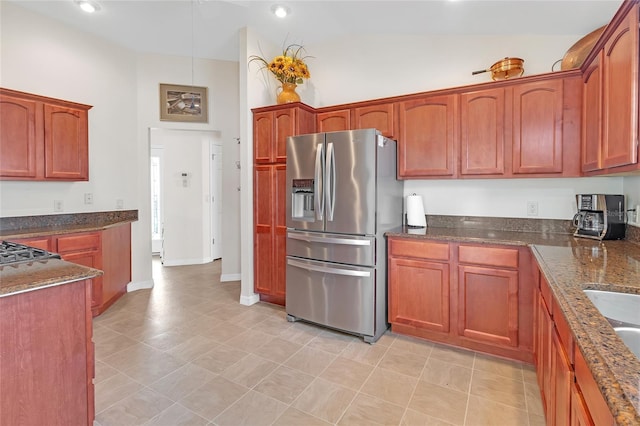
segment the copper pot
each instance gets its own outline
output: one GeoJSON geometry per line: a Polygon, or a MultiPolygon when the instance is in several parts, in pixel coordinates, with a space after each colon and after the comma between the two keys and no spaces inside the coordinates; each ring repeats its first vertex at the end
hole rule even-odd
{"type": "Polygon", "coordinates": [[[523,64],[525,60],[518,58],[514,58],[504,57],[506,58],[493,64],[490,69],[481,70],[472,72],[472,75],[487,72],[491,72],[491,76],[492,80],[502,80],[514,77],[520,77],[524,72],[523,64]]]}

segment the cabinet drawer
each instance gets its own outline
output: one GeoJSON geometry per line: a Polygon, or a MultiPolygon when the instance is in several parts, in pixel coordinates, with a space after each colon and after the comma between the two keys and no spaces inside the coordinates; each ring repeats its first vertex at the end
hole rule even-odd
{"type": "Polygon", "coordinates": [[[90,233],[86,234],[76,234],[65,236],[57,237],[57,253],[63,253],[85,250],[97,250],[100,245],[100,233],[90,233]]]}
{"type": "Polygon", "coordinates": [[[517,269],[518,267],[519,250],[515,249],[492,247],[469,246],[461,245],[459,248],[459,263],[466,263],[504,267],[517,269]]]}
{"type": "Polygon", "coordinates": [[[550,315],[553,315],[553,298],[548,282],[541,274],[540,279],[540,292],[541,296],[545,303],[548,311],[550,315]]]}
{"type": "Polygon", "coordinates": [[[445,261],[449,261],[449,244],[426,241],[409,240],[389,239],[389,251],[392,256],[412,257],[416,258],[440,260],[445,261]]]}

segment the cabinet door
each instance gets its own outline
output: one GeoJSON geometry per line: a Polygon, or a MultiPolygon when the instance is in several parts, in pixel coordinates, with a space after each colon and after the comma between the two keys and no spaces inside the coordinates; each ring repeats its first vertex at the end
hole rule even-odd
{"type": "Polygon", "coordinates": [[[287,238],[286,215],[286,165],[283,164],[274,166],[274,188],[273,207],[275,215],[274,244],[274,255],[275,259],[273,283],[273,294],[276,296],[285,297],[286,293],[286,242],[287,238]]]}
{"type": "Polygon", "coordinates": [[[275,262],[273,250],[274,220],[274,214],[272,206],[274,182],[272,166],[256,166],[254,174],[254,285],[256,293],[271,293],[275,262]]]}
{"type": "Polygon", "coordinates": [[[394,138],[395,132],[395,124],[393,103],[388,104],[373,105],[361,107],[357,107],[353,109],[353,129],[359,129],[374,128],[380,131],[385,137],[394,138]]]}
{"type": "Polygon", "coordinates": [[[272,159],[273,162],[286,163],[286,139],[290,136],[295,135],[296,111],[295,109],[288,109],[286,110],[279,110],[274,112],[274,120],[275,126],[274,143],[272,159]]]}
{"type": "Polygon", "coordinates": [[[458,310],[458,331],[459,335],[478,341],[510,347],[518,347],[518,271],[463,265],[458,265],[458,272],[458,310]]]}
{"type": "Polygon", "coordinates": [[[351,129],[350,110],[339,110],[335,111],[318,113],[316,116],[318,132],[328,132],[349,130],[351,129]]]}
{"type": "Polygon", "coordinates": [[[391,257],[389,264],[389,322],[407,325],[423,329],[432,330],[448,333],[450,328],[449,311],[450,299],[449,264],[391,257]]]}
{"type": "Polygon", "coordinates": [[[568,425],[570,422],[571,409],[570,411],[571,387],[573,380],[573,371],[571,363],[555,329],[552,338],[552,351],[551,367],[552,371],[551,378],[552,384],[551,393],[551,397],[553,408],[548,418],[552,418],[555,425],[568,425]]]}
{"type": "Polygon", "coordinates": [[[254,114],[253,125],[253,130],[254,160],[255,164],[268,163],[272,162],[273,158],[274,122],[274,115],[272,111],[257,113],[254,114]]]}
{"type": "Polygon", "coordinates": [[[51,178],[73,180],[88,180],[88,121],[87,112],[75,109],[45,104],[44,109],[45,172],[45,178],[51,178]]]}
{"type": "Polygon", "coordinates": [[[575,382],[571,382],[571,411],[570,426],[594,426],[594,422],[589,413],[587,406],[581,393],[575,382]]]}
{"type": "MultiPolygon", "coordinates": [[[[101,236],[99,232],[84,233],[72,234],[55,237],[55,251],[59,253],[63,260],[89,267],[102,270],[101,236]]],[[[92,308],[100,306],[103,302],[102,291],[103,276],[90,279],[92,286],[92,308]]]]}
{"type": "Polygon", "coordinates": [[[603,52],[601,51],[586,70],[583,76],[583,100],[581,162],[581,169],[583,172],[601,169],[602,114],[602,71],[601,64],[603,52]]]}
{"type": "Polygon", "coordinates": [[[461,94],[461,109],[460,160],[461,165],[460,174],[465,175],[473,175],[504,174],[504,140],[505,112],[505,91],[502,87],[497,89],[490,89],[461,94]]]}
{"type": "Polygon", "coordinates": [[[421,99],[397,103],[399,120],[398,145],[398,155],[399,177],[414,178],[438,176],[447,176],[451,177],[455,175],[456,154],[455,149],[457,134],[457,123],[456,119],[458,98],[456,94],[439,96],[426,97],[421,99]]]}
{"type": "Polygon", "coordinates": [[[547,413],[547,417],[550,418],[552,404],[551,391],[551,358],[551,342],[553,334],[553,323],[550,315],[543,298],[538,291],[537,298],[537,322],[536,326],[537,342],[536,362],[538,383],[540,390],[545,413],[547,413]]]}
{"type": "Polygon", "coordinates": [[[513,100],[512,127],[513,147],[512,168],[513,174],[536,174],[561,173],[563,169],[562,158],[563,92],[563,79],[557,79],[516,85],[513,86],[513,100]]]}
{"type": "Polygon", "coordinates": [[[19,99],[4,95],[0,95],[0,177],[9,177],[35,178],[37,174],[38,143],[36,137],[36,110],[38,105],[35,101],[19,99]]]}
{"type": "MultiPolygon", "coordinates": [[[[61,255],[63,260],[84,266],[99,269],[101,269],[101,257],[99,251],[88,251],[84,252],[78,252],[65,254],[61,255]]],[[[103,301],[102,293],[102,287],[103,277],[96,277],[91,280],[91,292],[92,296],[91,301],[92,309],[101,305],[103,301]]]]}
{"type": "Polygon", "coordinates": [[[638,5],[632,8],[627,16],[620,24],[604,46],[603,70],[604,116],[602,165],[605,168],[637,163],[638,145],[638,48],[639,44],[638,19],[638,5]]]}

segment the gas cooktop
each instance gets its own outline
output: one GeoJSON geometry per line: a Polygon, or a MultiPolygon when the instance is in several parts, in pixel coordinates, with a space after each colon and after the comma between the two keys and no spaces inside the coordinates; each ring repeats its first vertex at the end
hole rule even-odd
{"type": "Polygon", "coordinates": [[[0,266],[9,265],[20,263],[44,260],[49,259],[61,259],[60,255],[41,249],[7,241],[2,241],[0,244],[0,266]]]}

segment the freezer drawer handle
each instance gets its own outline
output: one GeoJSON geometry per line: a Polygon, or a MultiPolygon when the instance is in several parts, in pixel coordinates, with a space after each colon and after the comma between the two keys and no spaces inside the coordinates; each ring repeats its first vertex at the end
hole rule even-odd
{"type": "Polygon", "coordinates": [[[306,236],[292,233],[288,233],[287,236],[292,239],[299,240],[307,242],[315,242],[331,244],[338,244],[358,246],[371,246],[371,240],[359,240],[339,238],[323,237],[306,236]]]}
{"type": "Polygon", "coordinates": [[[362,277],[370,277],[371,273],[368,271],[360,271],[326,267],[319,266],[307,264],[290,259],[288,259],[288,264],[293,266],[308,270],[332,274],[349,276],[362,277]]]}

